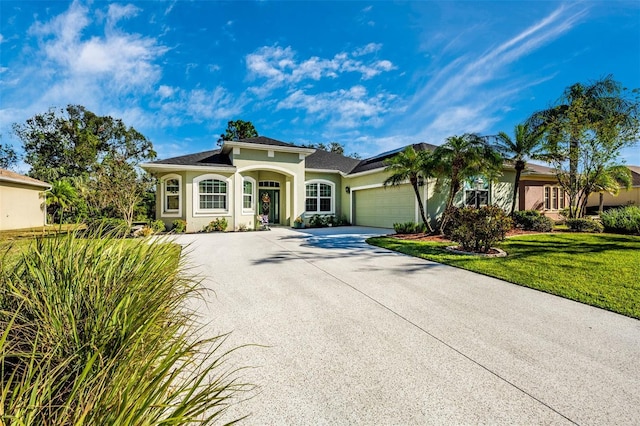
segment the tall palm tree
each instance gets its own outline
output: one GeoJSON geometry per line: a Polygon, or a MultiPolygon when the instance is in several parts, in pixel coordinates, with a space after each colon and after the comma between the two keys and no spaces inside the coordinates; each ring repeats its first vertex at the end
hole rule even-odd
{"type": "Polygon", "coordinates": [[[524,124],[517,124],[514,129],[514,140],[504,132],[500,132],[497,136],[497,141],[495,147],[504,157],[507,160],[513,163],[516,172],[514,184],[510,214],[514,213],[516,204],[520,179],[522,172],[525,168],[528,160],[541,158],[542,152],[542,142],[544,133],[539,130],[533,130],[528,126],[524,124]]]}
{"type": "Polygon", "coordinates": [[[638,125],[637,111],[638,103],[622,94],[625,89],[609,75],[599,80],[587,84],[577,83],[566,88],[559,102],[551,108],[534,113],[528,120],[528,125],[544,130],[546,134],[547,159],[556,164],[557,174],[560,183],[568,194],[570,203],[569,217],[580,217],[584,201],[585,189],[589,189],[594,180],[584,179],[585,175],[598,179],[594,173],[614,163],[620,148],[637,139],[638,125]],[[568,172],[562,171],[561,165],[568,162],[568,172]]]}
{"type": "Polygon", "coordinates": [[[51,190],[48,192],[45,204],[53,209],[52,216],[56,216],[59,215],[59,223],[62,224],[64,212],[68,209],[77,198],[77,192],[71,183],[67,180],[57,180],[52,183],[51,190]]]}
{"type": "MultiPolygon", "coordinates": [[[[599,212],[602,213],[604,201],[604,192],[608,192],[612,195],[618,195],[621,188],[630,189],[632,185],[632,175],[630,170],[624,165],[615,165],[602,170],[598,175],[594,182],[593,188],[593,192],[599,192],[599,212]]],[[[585,196],[583,211],[587,201],[585,196]]]]}
{"type": "Polygon", "coordinates": [[[421,217],[429,232],[433,233],[434,231],[429,221],[426,217],[424,206],[419,189],[419,183],[421,179],[425,179],[431,177],[428,171],[430,169],[429,164],[431,157],[431,152],[422,150],[417,152],[412,146],[408,146],[405,150],[390,158],[385,161],[387,165],[384,171],[392,173],[384,182],[385,186],[390,185],[394,186],[402,184],[407,181],[411,184],[418,202],[421,217]]]}
{"type": "Polygon", "coordinates": [[[446,139],[445,143],[434,150],[433,157],[435,175],[438,177],[438,187],[444,182],[448,183],[449,187],[446,205],[439,231],[443,232],[449,219],[450,212],[455,196],[461,190],[465,180],[481,175],[493,180],[500,174],[503,161],[502,156],[487,142],[487,138],[474,134],[465,134],[461,136],[452,136],[446,139]]]}

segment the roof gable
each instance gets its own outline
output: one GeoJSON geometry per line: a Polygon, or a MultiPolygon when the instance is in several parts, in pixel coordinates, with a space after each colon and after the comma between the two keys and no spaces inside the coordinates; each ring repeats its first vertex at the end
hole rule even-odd
{"type": "Polygon", "coordinates": [[[49,188],[52,186],[45,182],[23,175],[4,169],[0,168],[0,181],[4,181],[9,182],[16,183],[33,186],[44,188],[49,188]]]}

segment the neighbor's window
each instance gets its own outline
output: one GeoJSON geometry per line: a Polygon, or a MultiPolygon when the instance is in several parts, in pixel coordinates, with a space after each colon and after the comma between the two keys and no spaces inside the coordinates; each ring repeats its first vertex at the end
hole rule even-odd
{"type": "Polygon", "coordinates": [[[329,214],[334,213],[334,190],[335,186],[332,182],[326,181],[313,181],[306,184],[306,192],[305,211],[311,213],[324,213],[329,214]]]}
{"type": "Polygon", "coordinates": [[[561,210],[565,208],[565,192],[563,188],[556,186],[544,186],[544,202],[545,210],[561,210]]]}
{"type": "Polygon", "coordinates": [[[198,178],[194,179],[194,211],[197,213],[218,213],[227,212],[229,203],[228,196],[228,191],[229,185],[226,177],[215,175],[205,175],[198,178]]]}
{"type": "Polygon", "coordinates": [[[254,211],[254,199],[255,181],[250,178],[244,178],[243,183],[243,210],[247,210],[254,211]]]}
{"type": "Polygon", "coordinates": [[[167,175],[162,180],[162,191],[163,197],[162,216],[181,216],[181,177],[178,175],[167,175]]]}

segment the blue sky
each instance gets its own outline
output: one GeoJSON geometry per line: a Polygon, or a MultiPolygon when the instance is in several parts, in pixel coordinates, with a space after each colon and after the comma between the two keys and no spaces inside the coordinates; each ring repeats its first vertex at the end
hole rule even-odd
{"type": "MultiPolygon", "coordinates": [[[[213,149],[228,120],[251,120],[260,134],[296,144],[336,141],[364,157],[416,142],[442,143],[447,136],[469,132],[493,135],[499,131],[512,132],[513,126],[557,100],[566,86],[611,74],[628,88],[640,88],[640,3],[635,1],[579,2],[533,1],[354,2],[255,2],[159,1],[124,2],[0,1],[0,131],[3,141],[18,145],[10,126],[54,106],[81,104],[97,114],[119,117],[152,140],[160,158],[213,149]]],[[[623,152],[626,163],[640,165],[640,145],[623,152]]]]}

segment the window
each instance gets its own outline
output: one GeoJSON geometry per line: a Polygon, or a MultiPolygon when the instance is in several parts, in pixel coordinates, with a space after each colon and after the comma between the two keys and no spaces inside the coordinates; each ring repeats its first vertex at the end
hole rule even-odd
{"type": "Polygon", "coordinates": [[[203,175],[193,180],[194,196],[194,213],[206,214],[209,213],[224,213],[228,212],[229,200],[228,187],[230,186],[226,177],[215,175],[203,175]]]}
{"type": "Polygon", "coordinates": [[[252,213],[255,211],[255,207],[254,203],[255,197],[254,193],[255,189],[255,181],[251,178],[245,177],[243,180],[243,211],[246,212],[252,213]]]}
{"type": "Polygon", "coordinates": [[[474,207],[478,208],[489,204],[489,181],[481,176],[475,176],[464,182],[464,207],[474,207]]]}
{"type": "Polygon", "coordinates": [[[162,203],[162,216],[173,216],[177,217],[181,216],[181,176],[173,174],[165,176],[161,179],[162,203]]]}
{"type": "Polygon", "coordinates": [[[259,184],[260,187],[279,188],[280,186],[280,182],[276,181],[260,181],[259,184]]]}
{"type": "Polygon", "coordinates": [[[565,208],[565,192],[563,188],[556,186],[544,186],[544,206],[545,210],[561,210],[565,208]]]}
{"type": "Polygon", "coordinates": [[[335,186],[332,182],[326,181],[312,181],[306,184],[306,188],[305,211],[311,213],[317,213],[334,214],[334,190],[335,186]]]}

